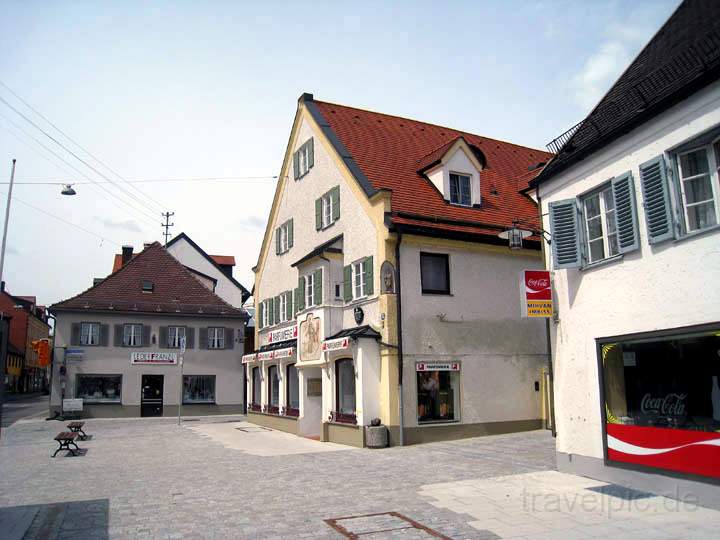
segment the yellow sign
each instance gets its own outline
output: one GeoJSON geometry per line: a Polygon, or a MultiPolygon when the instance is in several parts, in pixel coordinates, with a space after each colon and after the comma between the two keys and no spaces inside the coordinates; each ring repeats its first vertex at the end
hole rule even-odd
{"type": "Polygon", "coordinates": [[[527,317],[552,317],[553,311],[552,300],[527,300],[527,317]]]}

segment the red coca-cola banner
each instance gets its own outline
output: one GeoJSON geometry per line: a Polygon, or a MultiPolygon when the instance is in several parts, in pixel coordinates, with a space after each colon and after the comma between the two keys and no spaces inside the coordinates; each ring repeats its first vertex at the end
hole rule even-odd
{"type": "Polygon", "coordinates": [[[524,270],[521,279],[522,313],[524,317],[551,317],[553,309],[550,272],[543,270],[524,270]]]}
{"type": "Polygon", "coordinates": [[[614,424],[607,424],[608,460],[635,464],[720,479],[720,433],[713,432],[614,424]]]}

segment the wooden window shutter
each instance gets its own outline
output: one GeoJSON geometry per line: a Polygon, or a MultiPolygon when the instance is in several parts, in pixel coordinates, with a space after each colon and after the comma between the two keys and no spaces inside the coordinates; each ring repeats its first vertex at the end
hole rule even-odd
{"type": "Polygon", "coordinates": [[[618,237],[618,241],[619,253],[627,253],[639,249],[639,234],[637,222],[637,213],[633,178],[631,172],[628,172],[612,180],[612,190],[615,208],[618,237]]]}
{"type": "Polygon", "coordinates": [[[292,248],[294,243],[293,219],[292,218],[286,223],[288,224],[287,228],[288,242],[288,248],[292,248]]]}
{"type": "Polygon", "coordinates": [[[202,349],[208,349],[208,328],[206,327],[201,327],[199,330],[199,348],[202,349]]]}
{"type": "Polygon", "coordinates": [[[142,325],[142,347],[146,347],[150,345],[151,333],[151,326],[149,325],[142,325]]]}
{"type": "Polygon", "coordinates": [[[340,216],[340,190],[339,186],[334,186],[330,191],[330,195],[332,202],[332,215],[333,221],[339,220],[340,216]]]}
{"type": "Polygon", "coordinates": [[[315,199],[315,212],[316,230],[322,229],[322,198],[315,199]]]}
{"type": "Polygon", "coordinates": [[[296,181],[299,177],[299,151],[297,151],[293,153],[293,172],[294,178],[296,181]]]}
{"type": "Polygon", "coordinates": [[[124,324],[114,324],[114,338],[113,345],[116,347],[121,347],[123,344],[123,334],[124,324]]]}
{"type": "Polygon", "coordinates": [[[322,269],[317,269],[314,273],[314,280],[313,303],[316,305],[321,305],[323,300],[323,292],[322,273],[322,269]]]}
{"type": "Polygon", "coordinates": [[[371,256],[363,261],[363,271],[366,277],[365,292],[366,296],[370,296],[374,294],[374,278],[373,257],[371,256]]]}
{"type": "Polygon", "coordinates": [[[582,266],[582,250],[579,223],[579,212],[575,199],[568,199],[549,203],[549,207],[552,242],[553,268],[557,269],[568,268],[576,268],[582,266]]]}
{"type": "Polygon", "coordinates": [[[256,322],[257,325],[259,329],[263,329],[263,318],[264,306],[264,302],[260,302],[258,308],[258,316],[256,322]]]}
{"type": "Polygon", "coordinates": [[[275,301],[274,297],[267,299],[267,304],[266,309],[268,309],[268,314],[267,318],[268,322],[268,326],[270,326],[274,325],[274,305],[275,301]]]}
{"type": "Polygon", "coordinates": [[[224,330],[224,349],[234,349],[234,343],[235,339],[234,334],[234,329],[226,327],[224,330]]]}
{"type": "Polygon", "coordinates": [[[643,203],[648,234],[649,244],[656,244],[674,238],[673,223],[668,182],[665,162],[662,154],[640,165],[640,177],[643,196],[643,203]]]}
{"type": "Polygon", "coordinates": [[[195,329],[192,327],[186,327],[185,329],[186,343],[186,349],[190,349],[194,348],[195,344],[195,329]]]}
{"type": "Polygon", "coordinates": [[[352,265],[344,266],[343,273],[343,298],[345,302],[351,302],[353,294],[352,273],[352,265]]]}
{"type": "Polygon", "coordinates": [[[314,164],[314,140],[312,137],[304,144],[308,145],[308,169],[312,168],[314,164]]]}
{"type": "Polygon", "coordinates": [[[160,326],[158,334],[159,336],[159,342],[158,344],[159,348],[169,348],[168,341],[168,326],[160,326]]]}
{"type": "Polygon", "coordinates": [[[299,298],[300,290],[299,286],[294,289],[294,308],[293,315],[296,315],[299,311],[299,307],[300,303],[299,298]]]}
{"type": "Polygon", "coordinates": [[[292,308],[293,298],[292,291],[287,291],[284,293],[286,299],[285,306],[285,313],[284,315],[286,320],[290,320],[293,316],[292,308]]]}
{"type": "Polygon", "coordinates": [[[109,324],[100,324],[99,341],[100,346],[108,346],[109,342],[109,324]]]}
{"type": "Polygon", "coordinates": [[[302,311],[305,307],[305,277],[299,277],[298,284],[299,293],[298,298],[299,299],[298,306],[298,311],[302,311]]]}
{"type": "Polygon", "coordinates": [[[70,344],[75,346],[80,344],[80,331],[81,323],[71,323],[71,331],[70,344]]]}
{"type": "Polygon", "coordinates": [[[281,236],[280,231],[280,227],[279,227],[275,229],[275,237],[276,255],[279,255],[281,252],[281,245],[280,238],[281,236]]]}
{"type": "Polygon", "coordinates": [[[275,297],[273,303],[274,313],[273,317],[274,321],[274,324],[278,324],[280,321],[280,296],[276,296],[278,297],[275,297]]]}

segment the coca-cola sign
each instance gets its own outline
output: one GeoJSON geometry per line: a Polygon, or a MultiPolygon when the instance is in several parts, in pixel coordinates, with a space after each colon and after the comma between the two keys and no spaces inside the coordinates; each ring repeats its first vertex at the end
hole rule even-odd
{"type": "Polygon", "coordinates": [[[641,400],[641,412],[644,414],[655,414],[665,416],[684,416],[686,411],[685,402],[687,394],[669,393],[662,397],[653,397],[650,393],[646,393],[641,400]]]}
{"type": "Polygon", "coordinates": [[[550,272],[542,270],[526,270],[522,272],[520,286],[521,286],[522,312],[523,317],[551,317],[553,311],[550,272]]]}

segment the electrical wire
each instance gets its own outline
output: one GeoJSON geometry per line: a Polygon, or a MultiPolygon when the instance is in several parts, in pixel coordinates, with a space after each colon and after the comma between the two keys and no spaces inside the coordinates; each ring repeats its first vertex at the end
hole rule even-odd
{"type": "MultiPolygon", "coordinates": [[[[177,178],[158,178],[128,179],[127,183],[148,183],[187,182],[212,182],[228,184],[238,181],[267,180],[277,179],[277,176],[239,176],[235,177],[199,177],[177,178]]],[[[50,177],[21,177],[13,183],[16,185],[20,184],[29,185],[64,185],[68,184],[77,185],[84,185],[94,183],[104,184],[109,183],[101,180],[95,180],[92,182],[79,182],[68,179],[64,181],[46,182],[41,180],[50,180],[50,177]]],[[[9,183],[7,182],[0,182],[0,185],[9,183]]]]}
{"type": "MultiPolygon", "coordinates": [[[[23,98],[15,92],[6,84],[0,79],[0,84],[16,98],[41,118],[67,139],[74,144],[107,170],[109,171],[121,180],[127,183],[127,180],[81,145],[40,112],[23,98]]],[[[156,204],[161,211],[165,211],[166,207],[155,199],[151,197],[138,188],[131,185],[139,194],[156,204]]]]}

